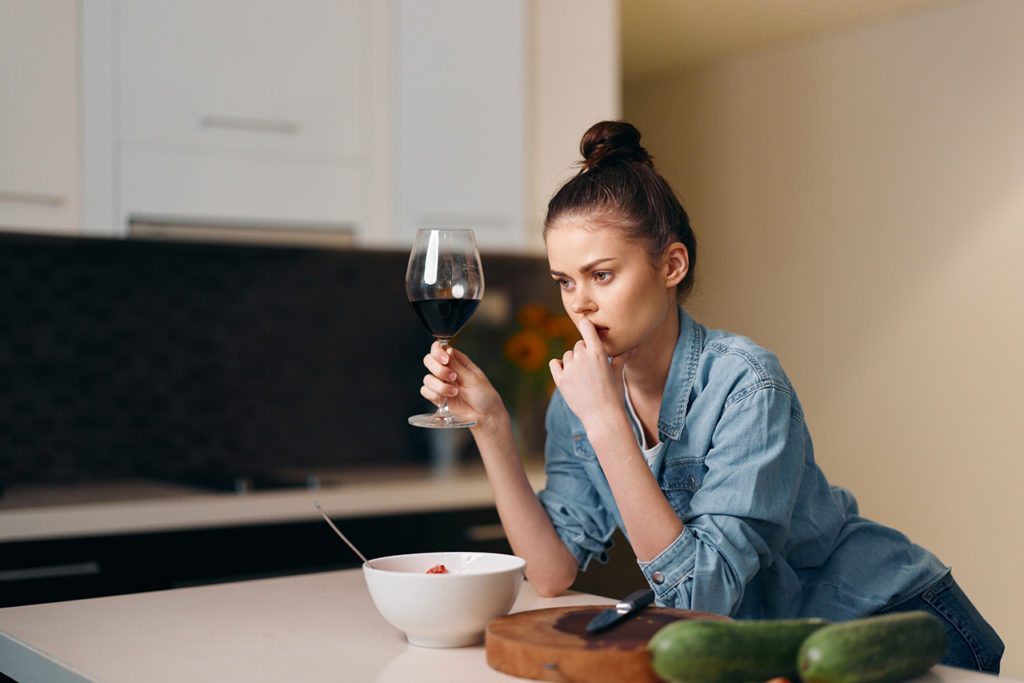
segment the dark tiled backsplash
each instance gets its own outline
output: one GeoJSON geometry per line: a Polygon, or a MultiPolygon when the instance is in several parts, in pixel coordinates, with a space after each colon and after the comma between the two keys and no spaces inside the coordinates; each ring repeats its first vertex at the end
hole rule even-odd
{"type": "MultiPolygon", "coordinates": [[[[281,469],[322,469],[426,463],[428,434],[407,424],[406,416],[431,408],[417,393],[424,371],[420,362],[431,340],[407,304],[403,281],[408,252],[343,250],[38,237],[0,234],[0,485],[32,481],[142,476],[182,481],[208,480],[281,469]]],[[[542,301],[554,310],[559,302],[542,257],[483,254],[486,295],[506,298],[510,315],[525,302],[542,301]]]]}

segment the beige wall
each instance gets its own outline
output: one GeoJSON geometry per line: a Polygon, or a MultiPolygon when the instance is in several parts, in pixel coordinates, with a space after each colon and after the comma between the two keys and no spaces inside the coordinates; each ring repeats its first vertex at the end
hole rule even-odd
{"type": "Polygon", "coordinates": [[[541,229],[548,202],[556,190],[579,169],[572,164],[579,159],[579,140],[585,130],[597,120],[619,118],[621,114],[619,27],[618,0],[531,0],[528,5],[531,38],[529,71],[531,87],[529,108],[530,172],[528,181],[527,244],[531,251],[544,254],[541,229]]]}
{"type": "Polygon", "coordinates": [[[832,481],[854,491],[866,515],[899,528],[941,557],[1007,642],[1003,673],[1024,680],[1024,544],[1020,522],[1024,519],[1024,215],[1024,4],[1016,0],[977,0],[777,47],[625,90],[624,109],[692,215],[700,246],[699,287],[689,309],[708,324],[748,334],[778,353],[800,394],[815,440],[818,460],[832,481]]]}

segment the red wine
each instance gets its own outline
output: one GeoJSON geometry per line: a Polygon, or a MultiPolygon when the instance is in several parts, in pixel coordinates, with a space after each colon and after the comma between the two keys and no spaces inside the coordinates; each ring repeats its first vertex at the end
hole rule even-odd
{"type": "Polygon", "coordinates": [[[442,339],[448,339],[454,336],[464,325],[472,315],[479,303],[479,299],[458,299],[449,298],[412,301],[410,303],[419,318],[435,337],[442,339]]]}

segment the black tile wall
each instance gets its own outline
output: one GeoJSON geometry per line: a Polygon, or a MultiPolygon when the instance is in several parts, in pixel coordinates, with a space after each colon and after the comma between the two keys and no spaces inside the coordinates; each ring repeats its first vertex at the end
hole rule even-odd
{"type": "MultiPolygon", "coordinates": [[[[408,252],[341,250],[41,237],[0,234],[0,483],[134,476],[201,482],[283,468],[312,468],[400,464],[426,461],[426,434],[406,424],[406,416],[431,408],[418,394],[422,357],[431,340],[407,304],[403,281],[408,252]]],[[[486,288],[505,290],[514,307],[537,299],[559,305],[543,258],[484,254],[486,288]]]]}

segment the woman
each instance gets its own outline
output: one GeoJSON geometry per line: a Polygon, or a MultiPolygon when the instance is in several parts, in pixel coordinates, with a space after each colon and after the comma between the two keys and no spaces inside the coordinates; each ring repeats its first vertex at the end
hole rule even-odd
{"type": "Polygon", "coordinates": [[[602,559],[617,526],[623,529],[660,605],[707,611],[748,619],[819,617],[837,621],[886,612],[925,608],[946,624],[950,643],[944,664],[996,672],[1004,645],[955,583],[949,570],[932,554],[898,532],[860,517],[852,495],[829,484],[814,460],[812,444],[796,394],[775,356],[746,338],[700,325],[681,306],[693,284],[696,242],[685,211],[639,141],[640,133],[627,122],[600,122],[587,131],[581,143],[583,167],[550,201],[543,231],[552,275],[582,339],[549,367],[557,388],[547,412],[546,486],[538,495],[530,487],[515,445],[509,415],[484,373],[462,352],[434,345],[424,362],[429,371],[420,393],[435,403],[447,398],[452,412],[478,420],[472,432],[494,492],[496,506],[513,551],[527,560],[526,577],[541,595],[555,595],[569,587],[594,556],[602,559]]]}

